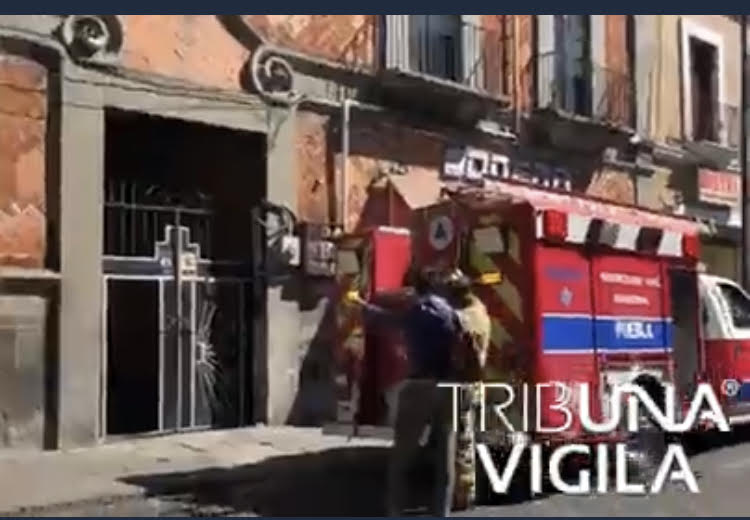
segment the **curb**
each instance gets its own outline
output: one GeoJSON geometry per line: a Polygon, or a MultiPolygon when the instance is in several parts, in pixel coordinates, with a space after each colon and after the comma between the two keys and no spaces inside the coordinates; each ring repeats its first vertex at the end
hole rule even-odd
{"type": "Polygon", "coordinates": [[[108,505],[135,499],[139,499],[158,498],[156,497],[149,497],[143,489],[129,493],[124,493],[113,495],[104,495],[76,500],[72,500],[39,505],[25,506],[4,510],[0,510],[0,517],[31,516],[36,516],[35,513],[44,512],[56,509],[62,509],[90,505],[101,504],[108,505]]]}

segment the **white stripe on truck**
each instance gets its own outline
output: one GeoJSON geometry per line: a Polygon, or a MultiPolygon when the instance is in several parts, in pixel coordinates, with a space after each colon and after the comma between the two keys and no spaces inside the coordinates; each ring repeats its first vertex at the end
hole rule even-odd
{"type": "MultiPolygon", "coordinates": [[[[603,221],[592,217],[573,213],[567,213],[567,233],[566,242],[573,244],[584,244],[588,238],[594,239],[600,243],[619,250],[632,251],[637,251],[639,237],[644,227],[636,224],[628,224],[603,221]],[[601,224],[597,237],[589,237],[592,226],[601,224]]],[[[662,256],[682,257],[683,253],[682,241],[684,234],[676,231],[662,230],[656,254],[662,256]]],[[[540,239],[545,238],[544,221],[544,212],[540,211],[537,215],[536,222],[536,237],[540,239]]]]}

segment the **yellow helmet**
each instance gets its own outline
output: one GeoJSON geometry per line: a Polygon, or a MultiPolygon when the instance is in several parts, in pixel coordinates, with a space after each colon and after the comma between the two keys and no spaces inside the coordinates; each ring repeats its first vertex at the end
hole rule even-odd
{"type": "Polygon", "coordinates": [[[457,287],[469,287],[471,284],[471,282],[467,276],[458,268],[457,268],[450,272],[446,278],[446,284],[450,286],[457,287]]]}

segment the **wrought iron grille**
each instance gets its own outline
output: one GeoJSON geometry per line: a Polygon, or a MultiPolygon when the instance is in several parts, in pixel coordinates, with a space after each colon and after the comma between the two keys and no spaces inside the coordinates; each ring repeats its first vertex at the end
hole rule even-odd
{"type": "Polygon", "coordinates": [[[189,192],[171,189],[135,180],[112,179],[107,183],[105,191],[104,212],[105,231],[104,236],[104,254],[112,256],[135,257],[153,257],[156,242],[165,240],[165,229],[166,225],[183,226],[190,230],[190,241],[200,245],[202,258],[215,258],[215,225],[216,215],[212,198],[198,191],[189,192]]]}

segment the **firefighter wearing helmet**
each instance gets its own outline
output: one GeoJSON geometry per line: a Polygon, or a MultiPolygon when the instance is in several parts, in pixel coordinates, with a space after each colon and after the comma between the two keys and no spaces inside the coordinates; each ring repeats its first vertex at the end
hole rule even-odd
{"type": "Polygon", "coordinates": [[[472,291],[472,281],[457,269],[448,275],[445,286],[448,298],[458,315],[463,331],[455,362],[459,380],[465,383],[460,393],[459,404],[456,458],[456,484],[454,490],[454,505],[459,509],[467,509],[474,505],[476,498],[476,486],[475,471],[476,465],[475,432],[476,419],[481,397],[478,383],[483,379],[483,373],[490,344],[491,324],[487,308],[472,291]]]}

